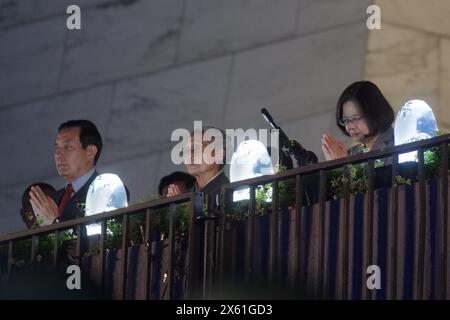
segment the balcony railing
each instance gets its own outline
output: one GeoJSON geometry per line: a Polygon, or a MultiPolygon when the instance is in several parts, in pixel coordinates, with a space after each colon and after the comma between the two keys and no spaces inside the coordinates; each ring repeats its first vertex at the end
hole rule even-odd
{"type": "MultiPolygon", "coordinates": [[[[168,240],[168,294],[163,297],[173,299],[173,277],[176,205],[189,202],[191,213],[186,271],[186,287],[182,298],[236,298],[246,290],[248,298],[264,297],[350,299],[450,299],[449,263],[448,174],[448,149],[450,134],[430,139],[285,171],[279,173],[224,185],[217,201],[200,193],[186,194],[171,198],[143,203],[126,208],[0,237],[0,246],[7,246],[6,277],[13,275],[14,244],[21,239],[31,239],[30,261],[33,266],[36,262],[38,236],[51,233],[55,234],[53,266],[57,267],[60,251],[59,235],[64,230],[76,228],[76,254],[78,264],[82,265],[84,226],[96,222],[101,223],[100,247],[101,289],[105,288],[105,265],[107,220],[122,218],[122,250],[119,300],[127,298],[128,234],[130,215],[145,213],[145,245],[150,246],[152,213],[159,208],[166,207],[170,208],[168,240]],[[397,162],[399,154],[418,151],[418,160],[413,169],[411,186],[400,186],[397,179],[404,165],[397,162]],[[365,164],[367,175],[367,191],[363,194],[352,194],[350,170],[354,164],[365,164]],[[424,152],[433,148],[439,151],[440,157],[439,173],[431,180],[427,179],[424,152]],[[336,200],[329,197],[328,174],[339,167],[343,171],[342,192],[336,200]],[[249,187],[250,198],[244,205],[244,214],[239,220],[233,217],[237,204],[233,202],[233,191],[249,187]],[[374,265],[380,267],[382,287],[374,289],[367,286],[368,267],[374,265]],[[293,187],[288,191],[294,200],[287,209],[281,206],[280,189],[285,181],[293,181],[293,187]],[[257,197],[258,187],[270,184],[272,200],[262,206],[257,197]],[[376,159],[385,159],[383,168],[376,167],[376,159]]],[[[150,297],[150,282],[153,262],[147,249],[144,259],[145,300],[150,297]]]]}
{"type": "MultiPolygon", "coordinates": [[[[156,237],[152,233],[155,226],[152,225],[153,217],[158,209],[169,208],[168,217],[169,224],[167,238],[169,260],[167,266],[167,291],[166,298],[171,299],[173,295],[174,253],[176,206],[180,204],[188,204],[192,223],[202,212],[203,195],[199,193],[191,193],[177,196],[167,199],[163,199],[140,203],[125,208],[72,220],[35,229],[23,231],[0,237],[0,245],[7,246],[6,274],[3,275],[3,290],[7,290],[9,282],[14,274],[14,268],[13,261],[15,244],[21,240],[31,239],[31,249],[29,254],[32,273],[36,268],[39,236],[54,234],[52,269],[56,271],[60,262],[61,248],[60,235],[65,230],[76,230],[74,259],[78,266],[82,267],[83,257],[88,245],[88,238],[85,231],[85,226],[95,223],[99,223],[101,227],[101,232],[99,240],[100,278],[98,291],[104,293],[106,286],[106,279],[105,274],[106,264],[107,221],[120,218],[122,231],[121,246],[119,292],[117,299],[125,299],[127,294],[127,277],[129,238],[129,227],[130,217],[143,213],[145,217],[144,246],[146,247],[144,259],[144,275],[143,279],[146,288],[144,298],[148,298],[150,294],[150,281],[152,277],[151,241],[156,237]]],[[[195,265],[195,261],[199,259],[199,252],[189,252],[188,256],[190,260],[186,266],[195,265]]],[[[195,276],[194,272],[189,272],[187,278],[187,288],[194,287],[191,283],[195,276]]],[[[197,234],[189,231],[190,242],[197,241],[193,237],[197,234]]],[[[195,225],[191,223],[189,229],[195,225]]],[[[185,292],[186,296],[189,296],[189,292],[185,292]]],[[[4,262],[6,257],[2,257],[4,262]]]]}
{"type": "MultiPolygon", "coordinates": [[[[379,298],[376,290],[369,290],[366,286],[366,266],[377,264],[380,259],[380,248],[374,248],[380,235],[385,232],[388,240],[386,251],[387,264],[383,274],[385,288],[382,297],[392,299],[405,298],[426,299],[430,298],[430,285],[434,286],[432,298],[449,298],[449,284],[448,273],[449,265],[448,250],[450,246],[448,238],[448,152],[449,134],[435,138],[321,163],[286,171],[270,177],[260,177],[227,185],[222,189],[222,214],[220,214],[217,271],[219,287],[224,284],[224,275],[228,274],[233,279],[235,272],[228,258],[232,250],[227,251],[223,248],[233,248],[227,228],[227,214],[233,210],[232,195],[234,191],[243,187],[250,187],[250,196],[244,241],[244,267],[241,271],[244,280],[251,278],[255,264],[254,234],[255,230],[255,191],[258,186],[270,183],[272,188],[272,211],[269,218],[268,257],[259,261],[267,264],[264,273],[257,276],[258,281],[268,281],[268,292],[271,287],[283,290],[294,286],[294,294],[310,298],[379,298]],[[398,261],[400,253],[399,232],[402,223],[399,219],[399,186],[396,180],[399,170],[398,155],[414,150],[418,151],[417,175],[418,219],[413,221],[417,236],[411,239],[418,241],[406,254],[413,256],[412,262],[414,275],[407,284],[399,280],[403,276],[398,261]],[[289,274],[283,275],[282,267],[282,231],[279,206],[280,197],[279,188],[281,182],[288,179],[295,179],[295,206],[290,210],[293,216],[290,233],[293,244],[288,252],[291,268],[286,268],[289,274]],[[342,227],[337,230],[335,250],[330,250],[330,218],[327,210],[326,185],[327,173],[336,168],[343,168],[344,176],[343,197],[337,205],[340,206],[339,217],[342,227]],[[317,223],[315,237],[312,241],[316,251],[312,254],[306,255],[303,233],[309,231],[302,226],[305,218],[304,198],[306,194],[304,179],[312,175],[316,175],[315,183],[318,190],[317,204],[310,203],[309,207],[315,206],[312,219],[317,223]],[[389,208],[379,208],[386,216],[385,225],[375,224],[374,218],[375,172],[375,159],[385,159],[391,166],[385,166],[381,174],[385,175],[390,173],[389,191],[389,208]],[[355,213],[351,207],[349,166],[359,163],[367,163],[367,191],[365,195],[365,207],[355,213]],[[424,151],[437,146],[440,150],[439,192],[433,204],[427,203],[424,151]],[[349,263],[352,259],[350,253],[356,256],[355,249],[359,240],[363,241],[360,257],[360,265],[365,267],[358,270],[349,267],[349,263]],[[430,234],[430,225],[436,232],[438,238],[433,249],[438,251],[433,261],[427,259],[430,234]],[[330,285],[330,261],[335,254],[334,262],[341,265],[335,266],[334,285],[330,285]],[[349,228],[356,223],[349,218],[360,221],[363,229],[359,231],[359,239],[354,238],[356,231],[349,228]],[[354,272],[359,273],[358,288],[352,287],[349,282],[354,272]],[[434,205],[438,212],[431,226],[429,205],[434,205]],[[427,273],[432,264],[437,264],[432,285],[427,273]],[[306,271],[305,260],[314,261],[314,265],[306,271]],[[408,292],[404,286],[411,286],[412,290],[408,292]]],[[[403,234],[402,241],[409,241],[403,234]]],[[[211,293],[218,289],[211,287],[211,293]]]]}

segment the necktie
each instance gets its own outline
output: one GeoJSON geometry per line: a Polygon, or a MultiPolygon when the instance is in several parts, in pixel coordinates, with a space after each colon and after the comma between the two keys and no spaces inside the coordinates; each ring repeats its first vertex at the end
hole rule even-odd
{"type": "Polygon", "coordinates": [[[73,190],[74,192],[72,185],[70,184],[69,183],[66,187],[65,193],[63,195],[58,208],[59,208],[59,217],[61,217],[63,212],[66,205],[70,200],[72,196],[73,190]]]}

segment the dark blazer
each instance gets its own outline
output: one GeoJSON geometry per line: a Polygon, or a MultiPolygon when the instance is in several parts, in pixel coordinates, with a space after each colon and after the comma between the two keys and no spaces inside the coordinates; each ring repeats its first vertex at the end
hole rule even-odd
{"type": "MultiPolygon", "coordinates": [[[[93,175],[89,178],[87,182],[77,191],[66,205],[62,215],[59,219],[59,221],[64,221],[81,217],[85,216],[85,204],[87,193],[91,183],[93,182],[98,175],[98,171],[94,171],[93,175]]],[[[62,199],[62,197],[65,191],[65,188],[61,188],[63,189],[58,190],[55,197],[55,202],[59,205],[62,199]]]]}
{"type": "MultiPolygon", "coordinates": [[[[200,252],[201,256],[204,249],[204,245],[203,238],[205,234],[205,229],[208,228],[208,234],[214,234],[215,223],[201,223],[201,221],[208,221],[201,219],[202,216],[198,216],[195,224],[191,224],[189,238],[190,239],[189,248],[185,248],[180,250],[184,263],[194,263],[188,267],[192,269],[195,275],[195,279],[193,279],[192,287],[188,288],[187,276],[184,273],[182,281],[182,288],[178,288],[174,293],[178,296],[185,297],[186,292],[190,291],[191,295],[190,299],[201,299],[199,284],[203,275],[203,259],[201,264],[197,261],[191,261],[189,257],[190,248],[193,248],[191,252],[200,252]],[[196,235],[191,238],[191,234],[195,234],[196,235]]],[[[196,184],[195,192],[204,192],[206,203],[206,212],[202,212],[204,218],[204,214],[215,216],[217,215],[220,209],[219,196],[222,186],[229,183],[229,180],[223,171],[222,171],[201,189],[200,190],[196,184]]],[[[213,262],[211,256],[209,255],[204,257],[207,261],[208,265],[212,266],[213,262]]],[[[166,265],[164,270],[168,270],[166,265]]],[[[231,236],[229,233],[227,236],[231,236]]]]}
{"type": "MultiPolygon", "coordinates": [[[[375,142],[371,150],[375,150],[382,149],[396,145],[395,144],[394,130],[391,126],[387,130],[380,134],[380,135],[375,142]]],[[[367,151],[364,144],[360,143],[348,149],[348,155],[353,155],[362,153],[367,152],[367,151]]]]}
{"type": "Polygon", "coordinates": [[[219,193],[222,186],[222,185],[230,183],[228,178],[223,171],[221,173],[217,175],[214,179],[208,182],[208,184],[198,191],[203,192],[206,194],[215,194],[219,193]]]}

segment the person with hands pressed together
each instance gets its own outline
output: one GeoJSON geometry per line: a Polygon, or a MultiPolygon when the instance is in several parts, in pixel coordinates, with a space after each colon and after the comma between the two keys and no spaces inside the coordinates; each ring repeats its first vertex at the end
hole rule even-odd
{"type": "Polygon", "coordinates": [[[338,101],[336,109],[336,123],[338,127],[345,135],[349,136],[358,144],[347,150],[342,143],[336,140],[330,134],[323,134],[321,141],[321,146],[326,160],[332,160],[342,158],[347,156],[387,147],[394,145],[394,132],[392,125],[394,118],[394,111],[389,103],[376,85],[369,81],[360,81],[352,84],[343,91],[338,101]]]}
{"type": "Polygon", "coordinates": [[[164,198],[192,191],[196,181],[195,177],[187,173],[179,171],[177,171],[163,177],[160,181],[158,188],[159,195],[164,198]]]}
{"type": "Polygon", "coordinates": [[[59,176],[63,177],[66,181],[66,186],[57,192],[55,198],[45,195],[40,186],[32,186],[30,193],[30,202],[37,217],[42,221],[42,225],[48,225],[57,222],[76,218],[84,216],[84,208],[82,207],[85,202],[88,189],[91,183],[98,175],[95,166],[99,158],[102,148],[102,140],[95,124],[87,120],[71,120],[60,125],[55,143],[55,151],[54,155],[56,167],[59,176]]]}

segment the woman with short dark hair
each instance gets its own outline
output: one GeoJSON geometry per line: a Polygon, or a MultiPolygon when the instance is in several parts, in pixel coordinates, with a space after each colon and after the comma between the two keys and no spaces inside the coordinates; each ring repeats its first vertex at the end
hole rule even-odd
{"type": "Polygon", "coordinates": [[[326,160],[332,160],[355,154],[383,148],[394,145],[394,132],[392,126],[394,119],[394,111],[389,103],[375,84],[369,81],[359,81],[350,85],[344,90],[339,99],[336,108],[336,123],[338,127],[344,134],[353,138],[358,144],[347,150],[344,148],[343,144],[337,141],[327,133],[323,135],[321,144],[326,160]]]}

